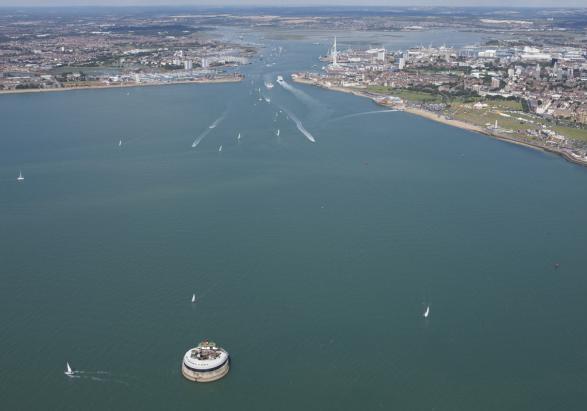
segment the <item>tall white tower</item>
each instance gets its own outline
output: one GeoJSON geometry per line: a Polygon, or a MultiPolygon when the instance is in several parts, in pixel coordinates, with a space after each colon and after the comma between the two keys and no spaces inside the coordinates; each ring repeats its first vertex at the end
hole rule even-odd
{"type": "Polygon", "coordinates": [[[334,42],[332,50],[332,64],[335,68],[336,67],[338,66],[337,59],[337,50],[336,35],[334,38],[334,42]]]}

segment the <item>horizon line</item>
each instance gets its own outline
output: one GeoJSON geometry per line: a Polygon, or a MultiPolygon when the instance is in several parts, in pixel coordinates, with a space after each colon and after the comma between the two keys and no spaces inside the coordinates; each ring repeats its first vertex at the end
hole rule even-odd
{"type": "Polygon", "coordinates": [[[30,4],[26,5],[0,5],[0,9],[7,8],[35,8],[40,9],[63,8],[180,8],[197,8],[220,9],[253,8],[287,9],[298,8],[321,8],[344,9],[362,9],[369,8],[410,10],[415,9],[501,9],[507,10],[526,9],[587,9],[587,5],[583,6],[573,5],[540,5],[542,6],[530,5],[505,6],[495,5],[457,5],[453,6],[437,5],[417,5],[413,6],[372,4],[372,5],[347,5],[309,4],[280,5],[258,4],[226,4],[222,5],[208,4],[179,4],[149,4],[145,5],[133,4],[88,4],[36,5],[30,4]]]}

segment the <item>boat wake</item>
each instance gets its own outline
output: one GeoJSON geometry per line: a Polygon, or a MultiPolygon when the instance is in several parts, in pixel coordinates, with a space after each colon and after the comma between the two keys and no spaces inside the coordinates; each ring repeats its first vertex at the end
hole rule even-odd
{"type": "Polygon", "coordinates": [[[99,371],[89,371],[75,370],[77,371],[72,371],[73,373],[77,374],[81,374],[94,375],[92,374],[99,375],[111,375],[111,372],[107,371],[97,370],[99,371]]]}
{"type": "Polygon", "coordinates": [[[69,378],[76,379],[88,380],[107,383],[114,383],[126,385],[130,385],[129,383],[112,375],[112,373],[105,371],[90,371],[76,370],[67,375],[69,378]]]}
{"type": "Polygon", "coordinates": [[[321,103],[303,91],[293,86],[281,78],[277,83],[286,90],[291,92],[295,96],[303,102],[309,105],[319,106],[321,103]]]}
{"type": "Polygon", "coordinates": [[[192,148],[196,148],[208,134],[222,122],[226,116],[226,112],[219,117],[193,141],[192,146],[192,148]]]}
{"type": "Polygon", "coordinates": [[[223,115],[216,119],[209,127],[211,129],[215,128],[224,118],[225,117],[225,113],[223,113],[223,115]]]}
{"type": "Polygon", "coordinates": [[[281,108],[287,115],[296,125],[297,128],[310,142],[315,143],[316,141],[313,135],[305,128],[303,124],[297,117],[297,116],[290,111],[285,108],[281,108]]]}
{"type": "Polygon", "coordinates": [[[375,114],[388,113],[393,112],[397,112],[400,110],[391,109],[393,110],[378,110],[363,112],[350,114],[335,118],[331,120],[328,121],[330,122],[337,121],[350,118],[367,115],[375,114]]]}

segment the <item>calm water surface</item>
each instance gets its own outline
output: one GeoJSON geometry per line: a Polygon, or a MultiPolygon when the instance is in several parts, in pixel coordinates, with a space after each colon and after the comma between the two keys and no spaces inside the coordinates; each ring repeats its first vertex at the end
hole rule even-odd
{"type": "Polygon", "coordinates": [[[365,99],[294,84],[292,89],[263,87],[263,81],[314,65],[326,46],[267,39],[266,60],[246,68],[247,80],[237,84],[153,87],[2,96],[0,150],[0,325],[0,405],[2,409],[115,410],[141,409],[290,410],[583,410],[587,405],[587,329],[584,324],[587,170],[548,154],[511,145],[402,113],[356,114],[382,110],[365,99]],[[201,385],[186,382],[179,373],[183,352],[205,338],[212,338],[230,351],[233,361],[229,376],[215,384],[201,385]],[[310,143],[285,111],[298,118],[318,142],[310,143]],[[79,372],[72,380],[62,375],[66,360],[79,372]],[[421,318],[426,304],[432,306],[429,320],[421,318]],[[196,306],[189,302],[194,291],[200,299],[196,306]],[[191,142],[207,133],[195,150],[191,142]],[[26,181],[15,182],[20,168],[26,181]],[[283,45],[281,57],[270,50],[283,45]],[[259,89],[271,102],[259,101],[259,89]],[[223,115],[216,128],[208,127],[223,115]]]}

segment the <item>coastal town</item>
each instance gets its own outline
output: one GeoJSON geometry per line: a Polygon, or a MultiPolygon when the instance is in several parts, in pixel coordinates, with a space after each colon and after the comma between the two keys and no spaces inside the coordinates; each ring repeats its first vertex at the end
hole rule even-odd
{"type": "Polygon", "coordinates": [[[113,15],[100,13],[40,14],[15,10],[0,16],[0,93],[67,90],[82,88],[120,87],[200,82],[235,82],[244,78],[238,68],[262,57],[259,51],[263,44],[248,43],[239,35],[226,36],[226,29],[242,33],[248,30],[264,30],[286,36],[317,29],[332,33],[333,43],[329,53],[320,57],[323,69],[292,74],[295,81],[370,97],[379,104],[510,141],[556,152],[575,162],[587,163],[587,43],[583,27],[578,27],[573,16],[585,12],[566,9],[551,10],[548,16],[542,11],[527,11],[522,19],[482,13],[473,18],[466,11],[448,18],[442,10],[432,11],[425,18],[416,11],[406,9],[391,13],[356,15],[320,15],[298,11],[291,15],[205,12],[113,15]],[[416,32],[451,27],[485,34],[489,40],[465,46],[437,45],[416,45],[400,51],[378,47],[363,48],[353,44],[336,44],[336,34],[344,27],[357,32],[416,32]]]}
{"type": "Polygon", "coordinates": [[[419,0],[413,1],[239,0],[0,0],[0,260],[1,264],[0,411],[104,410],[323,411],[581,411],[587,403],[587,327],[582,327],[587,286],[585,267],[587,180],[587,0],[517,0],[419,0]]]}
{"type": "Polygon", "coordinates": [[[324,65],[321,71],[296,73],[291,76],[295,81],[366,96],[382,105],[420,115],[455,126],[465,128],[507,140],[537,147],[556,152],[573,161],[587,164],[587,50],[577,45],[549,46],[520,45],[507,41],[498,41],[482,45],[474,45],[458,48],[448,46],[432,47],[416,47],[405,50],[390,51],[384,48],[356,49],[351,48],[340,50],[335,38],[329,54],[321,57],[324,65]]]}
{"type": "Polygon", "coordinates": [[[32,15],[15,15],[5,14],[0,17],[0,92],[13,92],[68,89],[84,87],[111,87],[193,82],[240,81],[242,77],[237,70],[238,66],[249,63],[250,59],[256,52],[254,48],[219,40],[203,33],[201,27],[183,23],[177,17],[167,16],[154,20],[150,16],[138,17],[87,15],[81,16],[53,15],[49,18],[32,15]]]}

